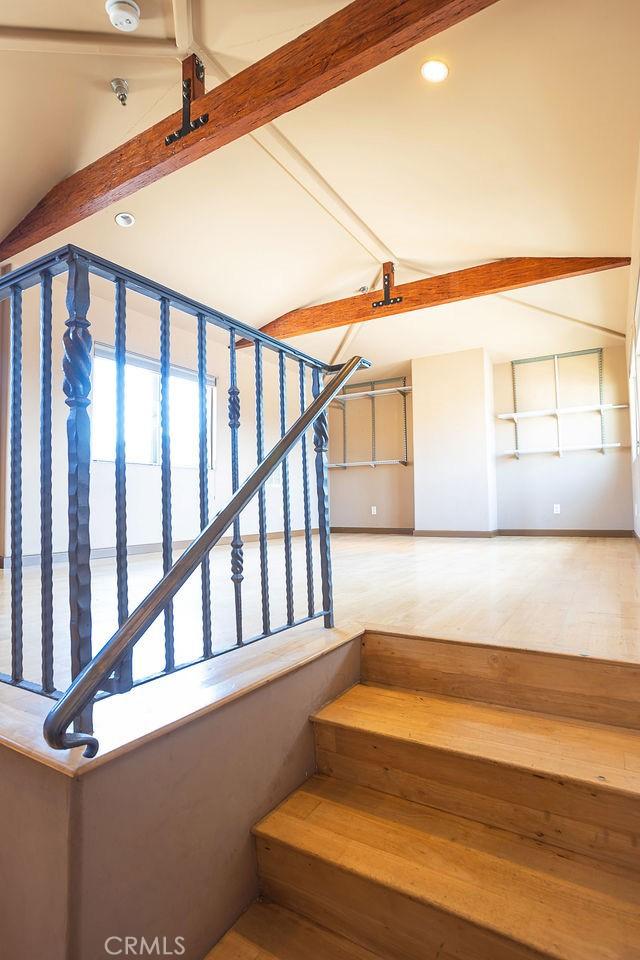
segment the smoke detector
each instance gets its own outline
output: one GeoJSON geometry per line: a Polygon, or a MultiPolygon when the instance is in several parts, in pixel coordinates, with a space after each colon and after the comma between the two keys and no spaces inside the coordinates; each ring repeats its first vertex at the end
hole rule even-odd
{"type": "Polygon", "coordinates": [[[132,0],[106,0],[105,5],[105,9],[113,26],[117,29],[126,32],[131,32],[136,30],[139,26],[141,11],[137,3],[132,0]]]}

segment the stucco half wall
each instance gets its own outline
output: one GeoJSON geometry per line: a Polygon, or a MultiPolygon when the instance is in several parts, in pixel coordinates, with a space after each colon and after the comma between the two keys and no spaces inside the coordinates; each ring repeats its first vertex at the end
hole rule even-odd
{"type": "Polygon", "coordinates": [[[73,779],[5,746],[0,747],[0,818],[3,825],[2,855],[5,890],[2,899],[2,940],[12,960],[31,960],[38,955],[55,960],[108,960],[105,942],[109,937],[166,938],[167,945],[183,937],[186,960],[200,960],[259,891],[250,827],[316,770],[310,714],[360,679],[360,635],[199,717],[94,767],[88,762],[73,779]]]}

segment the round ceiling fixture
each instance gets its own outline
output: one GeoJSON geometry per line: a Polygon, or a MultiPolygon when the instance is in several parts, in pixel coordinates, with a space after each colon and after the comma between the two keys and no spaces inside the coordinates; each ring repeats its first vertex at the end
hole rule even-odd
{"type": "Polygon", "coordinates": [[[132,227],[135,223],[135,217],[132,213],[128,212],[120,212],[115,215],[114,219],[117,225],[123,227],[132,227]]]}
{"type": "Polygon", "coordinates": [[[141,13],[140,8],[134,0],[106,0],[105,5],[105,9],[113,26],[117,29],[126,32],[131,32],[136,30],[139,26],[141,13]]]}
{"type": "Polygon", "coordinates": [[[446,80],[449,74],[449,68],[447,64],[442,61],[435,59],[431,59],[422,64],[421,71],[422,77],[427,81],[433,83],[440,83],[446,80]]]}

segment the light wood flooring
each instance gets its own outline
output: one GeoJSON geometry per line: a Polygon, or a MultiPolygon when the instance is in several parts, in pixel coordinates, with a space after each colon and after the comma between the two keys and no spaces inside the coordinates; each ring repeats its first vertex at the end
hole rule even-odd
{"type": "MultiPolygon", "coordinates": [[[[432,539],[407,536],[334,534],[332,538],[336,624],[355,622],[415,631],[423,635],[640,663],[640,544],[633,539],[559,538],[432,539]]],[[[196,573],[175,599],[176,662],[197,658],[202,648],[200,572],[196,573]]],[[[213,550],[212,578],[214,645],[218,650],[233,643],[235,628],[228,545],[213,550]]],[[[94,650],[111,635],[116,626],[116,593],[114,560],[97,560],[92,563],[94,650]]],[[[25,677],[38,682],[40,673],[40,568],[32,565],[24,570],[24,625],[25,677]]],[[[64,690],[69,682],[67,567],[61,563],[54,566],[55,657],[57,686],[64,690]]],[[[245,544],[245,578],[243,590],[245,637],[261,632],[258,544],[245,544]]],[[[161,576],[161,557],[154,554],[130,557],[129,588],[131,610],[161,576]]],[[[269,542],[270,594],[273,626],[286,623],[283,543],[276,540],[269,542]]],[[[134,670],[141,677],[161,670],[163,650],[162,624],[159,620],[135,649],[134,670]]],[[[0,671],[10,671],[10,571],[0,569],[0,671]]],[[[294,584],[296,618],[306,614],[306,589],[304,578],[304,551],[302,538],[294,537],[294,584]]],[[[317,546],[314,542],[317,604],[320,596],[317,546]]]]}

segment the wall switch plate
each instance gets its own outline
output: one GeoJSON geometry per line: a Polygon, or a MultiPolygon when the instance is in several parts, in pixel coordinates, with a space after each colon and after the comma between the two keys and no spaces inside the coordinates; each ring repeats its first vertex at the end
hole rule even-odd
{"type": "Polygon", "coordinates": [[[377,513],[377,506],[373,505],[371,507],[371,513],[374,517],[377,513]]]}
{"type": "Polygon", "coordinates": [[[560,514],[561,510],[560,504],[554,504],[553,507],[553,511],[556,515],[560,514]]]}

